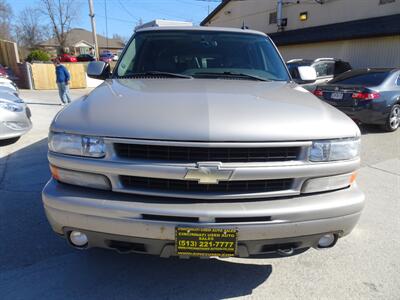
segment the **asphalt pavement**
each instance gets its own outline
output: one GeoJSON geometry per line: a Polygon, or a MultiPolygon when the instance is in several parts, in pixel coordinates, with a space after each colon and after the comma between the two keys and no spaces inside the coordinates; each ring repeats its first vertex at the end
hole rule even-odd
{"type": "MultiPolygon", "coordinates": [[[[359,172],[358,183],[366,195],[366,205],[359,224],[352,234],[340,240],[334,248],[320,251],[312,249],[298,256],[276,259],[197,259],[181,260],[176,258],[166,259],[143,255],[122,255],[111,251],[96,249],[81,251],[70,248],[63,239],[53,234],[45,217],[41,201],[41,190],[50,176],[46,157],[48,128],[52,119],[60,109],[57,91],[21,91],[21,95],[32,109],[33,130],[13,144],[0,143],[0,299],[228,299],[400,299],[400,130],[394,133],[385,133],[372,126],[362,127],[362,167],[359,172]]],[[[90,90],[71,90],[74,100],[90,90]]]]}

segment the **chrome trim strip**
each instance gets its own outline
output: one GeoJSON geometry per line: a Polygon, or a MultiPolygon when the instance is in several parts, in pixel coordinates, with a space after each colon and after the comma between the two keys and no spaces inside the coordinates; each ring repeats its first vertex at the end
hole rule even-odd
{"type": "Polygon", "coordinates": [[[111,138],[104,138],[105,143],[114,143],[137,144],[146,145],[169,146],[196,147],[230,147],[234,148],[249,147],[255,147],[253,148],[262,147],[304,147],[313,145],[311,141],[302,141],[280,142],[200,142],[174,141],[152,140],[133,139],[111,138]]]}
{"type": "MultiPolygon", "coordinates": [[[[96,159],[82,158],[59,154],[49,153],[48,157],[50,164],[62,168],[79,171],[107,175],[123,175],[145,177],[172,179],[183,180],[187,172],[187,166],[195,166],[195,164],[177,164],[173,165],[148,161],[123,163],[96,159]]],[[[294,178],[301,178],[305,177],[309,178],[343,174],[352,172],[358,168],[360,163],[360,158],[352,160],[346,161],[312,163],[313,162],[295,162],[291,164],[271,164],[267,163],[260,165],[245,165],[236,166],[230,180],[254,180],[271,179],[294,178]]],[[[233,164],[221,164],[221,168],[226,167],[233,168],[233,164]]]]}

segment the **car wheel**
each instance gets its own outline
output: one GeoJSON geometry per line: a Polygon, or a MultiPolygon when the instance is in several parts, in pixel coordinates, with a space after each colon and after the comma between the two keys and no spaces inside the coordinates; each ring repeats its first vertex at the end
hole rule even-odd
{"type": "Polygon", "coordinates": [[[384,126],[384,129],[389,132],[396,131],[400,124],[400,106],[399,104],[395,104],[392,108],[390,112],[386,122],[384,126]]]}

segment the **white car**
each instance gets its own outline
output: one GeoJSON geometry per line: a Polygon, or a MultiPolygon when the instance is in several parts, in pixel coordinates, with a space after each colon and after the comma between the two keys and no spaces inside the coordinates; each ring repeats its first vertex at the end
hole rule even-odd
{"type": "Polygon", "coordinates": [[[0,77],[0,87],[3,91],[5,89],[11,92],[17,96],[19,95],[19,91],[17,86],[14,82],[9,79],[0,77]]]}
{"type": "Polygon", "coordinates": [[[286,62],[287,66],[292,77],[295,82],[299,84],[304,88],[312,92],[313,92],[317,85],[321,85],[326,83],[337,76],[347,71],[352,69],[351,65],[347,62],[343,61],[339,59],[331,58],[319,58],[314,60],[302,59],[293,59],[286,62]],[[306,81],[302,80],[299,75],[298,68],[302,66],[309,66],[316,70],[316,80],[306,81]]]}
{"type": "Polygon", "coordinates": [[[112,60],[114,61],[118,61],[119,57],[117,54],[113,54],[112,60]]]}
{"type": "Polygon", "coordinates": [[[32,126],[31,119],[30,121],[31,114],[30,110],[23,100],[17,96],[9,92],[7,89],[0,87],[0,140],[4,140],[17,138],[24,134],[30,130],[32,126]]]}

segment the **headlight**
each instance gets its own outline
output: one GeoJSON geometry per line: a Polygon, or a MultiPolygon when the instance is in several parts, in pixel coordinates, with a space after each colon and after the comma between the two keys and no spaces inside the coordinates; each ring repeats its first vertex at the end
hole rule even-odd
{"type": "Polygon", "coordinates": [[[99,137],[84,136],[71,134],[58,133],[50,132],[49,137],[48,145],[50,151],[65,154],[98,158],[104,157],[105,153],[105,148],[103,139],[99,137]]]}
{"type": "Polygon", "coordinates": [[[348,160],[353,159],[359,156],[360,148],[360,138],[355,138],[353,139],[342,139],[326,141],[319,141],[313,142],[309,155],[309,160],[315,162],[333,161],[344,160],[348,160]]]}
{"type": "Polygon", "coordinates": [[[1,108],[14,112],[21,112],[23,109],[23,107],[17,104],[6,102],[0,100],[0,108],[1,108]]]}

